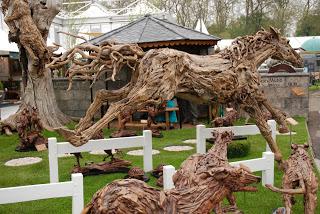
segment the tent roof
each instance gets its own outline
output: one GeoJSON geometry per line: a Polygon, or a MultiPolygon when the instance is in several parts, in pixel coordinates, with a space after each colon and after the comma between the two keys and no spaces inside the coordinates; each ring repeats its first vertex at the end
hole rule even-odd
{"type": "Polygon", "coordinates": [[[97,45],[106,40],[111,40],[120,43],[139,43],[137,44],[146,43],[168,42],[179,41],[189,42],[191,41],[195,42],[195,41],[211,43],[215,44],[220,38],[210,35],[205,34],[170,22],[169,21],[157,18],[150,15],[147,15],[139,19],[126,25],[116,29],[90,40],[90,42],[97,45]]]}

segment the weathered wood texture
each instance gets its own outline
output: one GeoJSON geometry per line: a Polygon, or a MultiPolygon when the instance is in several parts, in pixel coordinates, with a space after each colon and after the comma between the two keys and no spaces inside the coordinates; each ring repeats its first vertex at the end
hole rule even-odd
{"type": "Polygon", "coordinates": [[[294,194],[304,194],[304,214],[314,214],[317,204],[317,197],[318,183],[317,178],[313,170],[312,162],[308,155],[307,148],[310,147],[306,144],[302,145],[292,144],[292,153],[288,160],[284,161],[284,172],[282,184],[283,190],[269,185],[266,185],[269,189],[275,192],[283,193],[283,199],[285,206],[286,210],[286,214],[292,214],[292,207],[294,204],[294,194]]]}
{"type": "MultiPolygon", "coordinates": [[[[47,47],[46,44],[49,28],[53,19],[60,10],[61,0],[49,0],[45,1],[39,0],[32,0],[30,3],[26,0],[4,0],[2,3],[2,11],[5,17],[5,21],[9,28],[9,41],[17,43],[20,53],[20,61],[22,69],[23,94],[22,98],[24,104],[27,104],[38,109],[40,118],[45,128],[49,129],[53,127],[58,127],[63,125],[70,120],[59,110],[56,102],[51,79],[51,71],[45,67],[45,64],[50,62],[50,58],[53,56],[53,52],[58,48],[54,47],[47,47]]],[[[1,129],[7,129],[16,130],[17,118],[22,111],[20,107],[18,113],[1,122],[1,129]]]]}
{"type": "Polygon", "coordinates": [[[20,144],[16,149],[16,151],[20,151],[41,150],[45,150],[46,148],[47,143],[47,139],[43,137],[41,133],[43,130],[43,126],[38,116],[38,111],[37,109],[27,105],[24,105],[22,111],[19,115],[17,119],[17,130],[20,142],[20,144]],[[42,149],[39,148],[42,147],[42,149]]]}
{"type": "Polygon", "coordinates": [[[294,65],[302,65],[302,59],[292,48],[286,38],[280,36],[278,31],[271,27],[270,31],[261,30],[254,35],[237,38],[230,47],[217,54],[205,56],[192,55],[172,49],[157,49],[151,50],[144,54],[137,45],[116,45],[108,43],[100,45],[99,47],[88,44],[77,46],[52,62],[49,67],[54,68],[73,61],[73,65],[70,71],[70,79],[74,76],[81,76],[88,79],[96,79],[107,68],[113,68],[111,78],[113,79],[121,67],[126,64],[133,70],[131,82],[119,90],[111,91],[103,90],[97,94],[93,104],[89,108],[85,116],[79,123],[75,131],[62,128],[57,130],[73,144],[78,146],[86,143],[94,133],[105,126],[122,112],[129,109],[134,111],[150,104],[159,105],[164,101],[169,100],[176,96],[196,102],[205,102],[212,101],[220,103],[236,103],[254,119],[262,134],[268,142],[271,149],[275,154],[276,160],[281,161],[282,157],[278,148],[271,135],[270,129],[263,117],[264,109],[268,110],[279,124],[285,126],[285,116],[281,111],[276,109],[267,101],[261,88],[260,76],[256,68],[270,57],[276,58],[290,62],[294,65]],[[90,120],[100,108],[102,103],[108,100],[114,100],[105,115],[91,127],[90,120]],[[79,53],[85,61],[80,61],[74,57],[75,53],[79,53]],[[83,50],[90,50],[90,55],[85,54],[83,50]]]}
{"type": "Polygon", "coordinates": [[[215,127],[222,127],[233,126],[234,121],[235,122],[239,115],[238,114],[236,110],[233,109],[229,111],[228,110],[225,116],[223,117],[218,117],[213,120],[212,123],[214,126],[215,127]]]}
{"type": "MultiPolygon", "coordinates": [[[[143,182],[135,179],[127,180],[118,180],[109,184],[97,192],[90,203],[86,206],[82,213],[145,213],[196,213],[200,214],[205,213],[209,213],[214,207],[217,214],[223,213],[220,204],[225,197],[233,197],[231,193],[237,191],[255,191],[257,188],[248,185],[259,182],[261,178],[254,175],[244,168],[236,168],[229,165],[227,159],[222,158],[227,151],[223,147],[217,146],[210,155],[204,157],[200,162],[193,158],[199,156],[193,156],[187,160],[184,164],[189,163],[191,170],[186,173],[182,173],[183,176],[188,175],[196,185],[182,185],[170,190],[163,191],[150,187],[143,182]],[[219,164],[212,167],[211,158],[219,159],[219,164]],[[199,169],[191,171],[197,163],[201,166],[199,169]]],[[[225,132],[219,139],[225,143],[231,142],[232,134],[225,132]]],[[[184,170],[190,170],[185,167],[184,170]]]]}
{"type": "MultiPolygon", "coordinates": [[[[226,168],[230,167],[227,157],[227,147],[232,141],[233,133],[229,131],[222,132],[216,132],[212,134],[215,139],[215,143],[212,147],[207,153],[203,154],[196,154],[191,156],[186,160],[182,163],[180,169],[174,174],[173,179],[176,188],[188,188],[195,187],[199,185],[203,185],[209,181],[205,179],[199,179],[199,174],[217,168],[226,168]]],[[[236,200],[234,195],[232,193],[240,190],[235,188],[231,188],[226,196],[229,202],[232,209],[237,210],[236,200]]],[[[218,211],[223,209],[220,204],[214,208],[217,213],[218,211]]],[[[243,169],[249,171],[246,167],[242,166],[243,169]]],[[[236,180],[242,178],[233,178],[236,180]]],[[[248,190],[251,190],[249,186],[248,190]]],[[[245,189],[239,189],[244,191],[245,189]]]]}

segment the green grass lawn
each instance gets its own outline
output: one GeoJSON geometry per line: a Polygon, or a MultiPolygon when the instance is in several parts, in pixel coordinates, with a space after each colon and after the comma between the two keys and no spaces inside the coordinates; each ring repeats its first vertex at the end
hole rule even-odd
{"type": "MultiPolygon", "coordinates": [[[[49,183],[49,174],[48,155],[47,151],[41,152],[31,152],[23,153],[13,151],[18,144],[18,135],[8,136],[1,135],[0,138],[0,187],[9,187],[45,183],[49,183]],[[42,162],[33,165],[17,167],[8,167],[4,166],[5,162],[11,159],[28,156],[34,156],[43,158],[42,162]]],[[[182,162],[189,156],[195,153],[195,149],[184,152],[170,152],[162,150],[165,146],[176,145],[186,145],[181,142],[186,139],[194,139],[196,135],[195,128],[190,129],[179,129],[167,131],[163,131],[164,138],[159,139],[153,138],[153,148],[159,150],[161,154],[153,156],[154,167],[161,163],[170,164],[178,168],[182,162]]],[[[273,209],[282,205],[282,200],[280,195],[272,192],[259,185],[259,191],[255,193],[237,193],[238,207],[246,213],[262,213],[270,214],[273,209]]],[[[4,205],[0,205],[0,213],[48,213],[71,213],[71,197],[67,198],[51,199],[4,205]]],[[[84,194],[85,204],[89,202],[94,193],[99,189],[108,183],[116,179],[120,179],[124,177],[126,173],[116,173],[112,174],[84,177],[84,194]]],[[[260,135],[247,137],[251,144],[251,151],[249,156],[239,159],[230,159],[229,162],[245,159],[259,158],[265,150],[265,141],[260,135]]],[[[59,158],[59,177],[60,181],[70,181],[70,172],[75,162],[75,158],[71,157],[59,158]]],[[[295,118],[299,121],[299,125],[293,127],[293,131],[298,132],[293,137],[293,142],[301,144],[307,142],[307,134],[304,118],[295,118]]],[[[290,147],[289,136],[277,136],[277,142],[285,158],[289,156],[290,152],[290,147]]],[[[142,157],[125,155],[127,150],[123,150],[124,155],[124,159],[132,161],[135,166],[142,167],[142,157]]],[[[90,161],[102,161],[103,156],[95,155],[84,153],[82,163],[90,161]]],[[[303,213],[303,200],[300,195],[294,208],[293,213],[303,213]]],[[[275,185],[279,187],[281,186],[282,173],[276,168],[275,177],[275,185]]],[[[44,132],[45,136],[50,137],[57,137],[59,142],[63,140],[60,136],[52,132],[44,132]]],[[[156,181],[151,175],[148,184],[154,186],[156,181]]],[[[109,135],[110,131],[105,129],[105,136],[109,135]]],[[[320,213],[319,205],[316,213],[320,213]]]]}

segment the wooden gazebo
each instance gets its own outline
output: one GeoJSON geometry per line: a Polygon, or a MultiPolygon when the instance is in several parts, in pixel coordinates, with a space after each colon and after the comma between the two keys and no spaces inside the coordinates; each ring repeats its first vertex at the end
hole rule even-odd
{"type": "Polygon", "coordinates": [[[145,50],[156,48],[161,48],[168,47],[184,51],[189,53],[196,54],[208,54],[207,49],[216,45],[220,38],[202,33],[195,30],[184,27],[168,21],[166,20],[157,18],[150,15],[147,15],[139,19],[126,25],[99,36],[89,41],[92,43],[98,45],[102,42],[109,40],[114,41],[118,43],[136,43],[145,50]]]}

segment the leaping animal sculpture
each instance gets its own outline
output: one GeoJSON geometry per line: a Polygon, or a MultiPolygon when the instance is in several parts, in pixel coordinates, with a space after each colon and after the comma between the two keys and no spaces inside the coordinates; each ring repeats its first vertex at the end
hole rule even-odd
{"type": "Polygon", "coordinates": [[[270,128],[264,118],[265,110],[269,111],[279,125],[286,127],[284,113],[272,106],[267,100],[261,87],[261,79],[257,68],[269,57],[289,62],[295,66],[302,66],[302,59],[290,45],[288,40],[280,35],[279,31],[271,27],[269,31],[262,30],[253,35],[240,37],[234,40],[230,47],[214,55],[199,56],[168,48],[148,50],[145,54],[139,46],[132,44],[120,45],[106,42],[98,46],[87,43],[77,46],[51,62],[47,67],[56,68],[73,61],[69,73],[70,83],[72,83],[72,78],[76,76],[95,81],[102,73],[112,71],[111,79],[115,79],[116,75],[125,64],[132,69],[131,81],[125,86],[118,90],[102,90],[97,93],[94,100],[74,131],[63,127],[57,130],[75,146],[83,145],[97,132],[106,126],[122,112],[130,110],[134,111],[142,108],[147,105],[160,105],[163,101],[170,100],[175,96],[195,102],[202,103],[212,102],[225,103],[231,102],[236,103],[255,120],[262,134],[275,154],[275,159],[281,163],[282,155],[277,145],[272,138],[270,128]],[[91,126],[91,119],[106,100],[113,101],[105,115],[91,126]],[[77,56],[82,55],[81,61],[77,56]]]}

